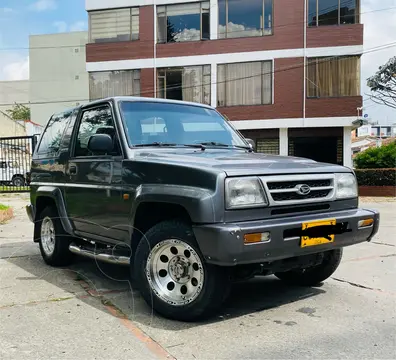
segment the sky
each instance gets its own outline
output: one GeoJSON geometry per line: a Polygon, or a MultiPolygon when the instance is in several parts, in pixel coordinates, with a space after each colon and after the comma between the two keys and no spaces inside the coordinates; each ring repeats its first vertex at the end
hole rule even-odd
{"type": "MultiPolygon", "coordinates": [[[[29,75],[28,51],[29,43],[29,35],[45,34],[69,31],[76,31],[87,30],[88,22],[85,7],[85,0],[0,0],[0,80],[15,80],[28,79],[29,75]]],[[[384,64],[392,57],[396,55],[396,0],[361,0],[361,21],[364,25],[364,52],[382,45],[395,43],[392,47],[379,51],[375,51],[363,55],[361,64],[362,76],[362,85],[361,90],[364,101],[364,113],[368,114],[370,120],[375,120],[384,123],[396,123],[396,110],[387,107],[382,105],[378,105],[367,99],[370,92],[366,85],[366,79],[377,71],[379,67],[384,64]],[[384,11],[375,10],[388,9],[384,11]]]]}

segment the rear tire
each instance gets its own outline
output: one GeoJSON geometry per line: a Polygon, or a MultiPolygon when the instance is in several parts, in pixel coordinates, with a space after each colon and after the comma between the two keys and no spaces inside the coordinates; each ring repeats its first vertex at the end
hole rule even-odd
{"type": "Polygon", "coordinates": [[[275,276],[281,280],[291,285],[308,286],[314,286],[319,284],[330,277],[334,273],[338,267],[341,261],[343,252],[342,248],[328,251],[324,253],[324,258],[321,264],[309,268],[303,269],[298,269],[290,271],[278,273],[275,273],[275,276]]]}
{"type": "Polygon", "coordinates": [[[15,176],[12,180],[12,185],[18,187],[23,187],[25,184],[25,179],[21,176],[15,176]]]}
{"type": "Polygon", "coordinates": [[[53,266],[62,266],[69,265],[73,259],[73,255],[69,250],[69,246],[71,242],[72,238],[65,233],[57,212],[53,206],[46,207],[40,214],[39,219],[34,226],[38,227],[37,232],[39,235],[39,245],[41,254],[46,264],[53,266]]]}
{"type": "Polygon", "coordinates": [[[191,226],[179,221],[165,221],[154,226],[143,236],[137,247],[133,269],[140,291],[147,304],[164,317],[181,321],[193,321],[199,318],[202,319],[214,313],[221,305],[229,294],[231,284],[228,269],[205,263],[194,236],[191,226]]]}

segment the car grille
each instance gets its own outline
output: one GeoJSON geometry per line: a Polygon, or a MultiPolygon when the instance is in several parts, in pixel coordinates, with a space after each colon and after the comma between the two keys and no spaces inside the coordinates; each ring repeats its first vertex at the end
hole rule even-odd
{"type": "Polygon", "coordinates": [[[315,174],[313,175],[294,175],[280,176],[262,177],[261,180],[262,181],[267,194],[270,205],[286,205],[317,202],[331,200],[334,195],[334,174],[315,174]]]}

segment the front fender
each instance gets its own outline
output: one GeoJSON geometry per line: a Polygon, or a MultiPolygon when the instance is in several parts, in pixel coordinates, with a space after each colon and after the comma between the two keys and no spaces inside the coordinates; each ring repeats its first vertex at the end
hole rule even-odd
{"type": "Polygon", "coordinates": [[[134,219],[138,206],[144,202],[158,202],[176,204],[185,208],[189,215],[193,223],[213,223],[219,221],[218,216],[220,213],[217,209],[215,199],[216,193],[206,189],[187,186],[156,184],[150,184],[146,185],[140,185],[136,190],[135,197],[132,208],[132,218],[134,219]]]}
{"type": "MultiPolygon", "coordinates": [[[[35,194],[36,199],[35,201],[36,205],[38,198],[43,197],[51,198],[54,202],[56,206],[63,228],[68,234],[73,235],[74,233],[73,227],[71,223],[67,214],[66,209],[64,198],[62,193],[60,189],[56,187],[52,186],[40,186],[37,190],[35,194]]],[[[36,207],[35,222],[37,219],[38,214],[37,210],[37,205],[36,207]]]]}

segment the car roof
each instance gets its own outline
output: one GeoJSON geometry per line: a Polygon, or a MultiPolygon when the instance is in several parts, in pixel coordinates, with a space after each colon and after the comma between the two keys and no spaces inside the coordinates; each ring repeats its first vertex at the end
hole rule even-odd
{"type": "Polygon", "coordinates": [[[83,108],[87,107],[91,107],[92,105],[99,104],[105,102],[112,101],[117,102],[124,101],[139,102],[137,101],[144,102],[152,102],[165,103],[174,104],[187,105],[205,108],[212,109],[214,108],[210,106],[205,104],[193,102],[182,101],[178,100],[174,100],[158,98],[146,97],[124,96],[115,96],[113,97],[109,97],[92,101],[86,104],[82,105],[83,108]]]}

